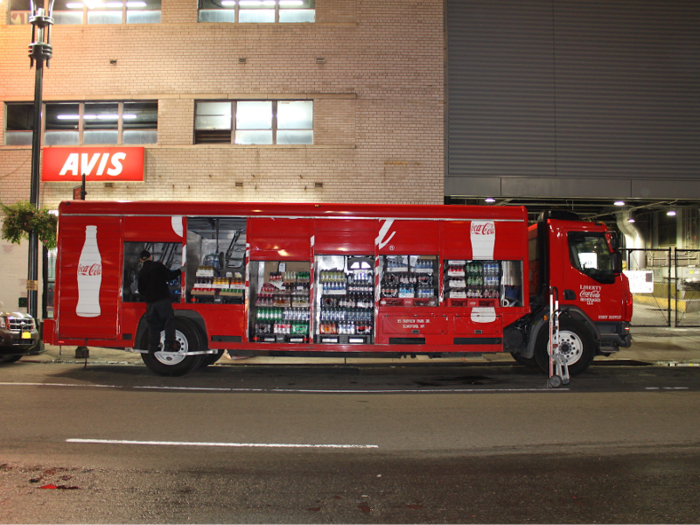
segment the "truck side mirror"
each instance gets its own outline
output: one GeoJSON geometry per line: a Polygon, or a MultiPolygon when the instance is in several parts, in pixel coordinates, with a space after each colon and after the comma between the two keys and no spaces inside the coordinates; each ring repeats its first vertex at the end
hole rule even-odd
{"type": "Polygon", "coordinates": [[[613,251],[617,252],[619,249],[619,241],[617,235],[613,233],[613,234],[610,235],[610,246],[613,251]]]}

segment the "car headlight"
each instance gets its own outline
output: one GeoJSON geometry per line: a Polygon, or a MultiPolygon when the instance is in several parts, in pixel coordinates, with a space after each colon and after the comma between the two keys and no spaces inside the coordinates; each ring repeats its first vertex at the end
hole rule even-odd
{"type": "Polygon", "coordinates": [[[8,329],[8,324],[6,318],[7,317],[0,317],[0,329],[8,329]]]}

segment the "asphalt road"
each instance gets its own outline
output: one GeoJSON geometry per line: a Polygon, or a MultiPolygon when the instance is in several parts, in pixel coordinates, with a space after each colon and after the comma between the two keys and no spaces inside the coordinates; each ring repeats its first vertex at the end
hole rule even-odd
{"type": "Polygon", "coordinates": [[[159,378],[140,366],[87,366],[21,362],[0,368],[0,523],[629,523],[696,523],[700,517],[696,494],[700,481],[699,369],[640,366],[596,366],[563,389],[547,389],[544,377],[517,366],[319,367],[213,367],[182,378],[159,378]]]}

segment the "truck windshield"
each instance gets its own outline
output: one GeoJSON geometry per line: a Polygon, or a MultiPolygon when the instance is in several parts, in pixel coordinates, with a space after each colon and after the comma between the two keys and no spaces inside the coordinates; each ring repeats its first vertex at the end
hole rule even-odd
{"type": "Polygon", "coordinates": [[[599,282],[605,284],[611,284],[615,282],[615,274],[613,266],[612,254],[604,233],[582,232],[570,232],[568,235],[570,256],[571,264],[578,270],[599,282]]]}

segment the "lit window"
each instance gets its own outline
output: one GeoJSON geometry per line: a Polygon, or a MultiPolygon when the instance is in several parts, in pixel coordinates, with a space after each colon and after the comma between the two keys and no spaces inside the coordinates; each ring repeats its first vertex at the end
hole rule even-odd
{"type": "Polygon", "coordinates": [[[84,123],[83,140],[83,144],[87,145],[100,144],[117,144],[118,140],[119,109],[117,103],[109,102],[111,103],[85,103],[83,117],[84,123]]]}
{"type": "Polygon", "coordinates": [[[313,144],[313,103],[309,101],[278,101],[277,136],[277,144],[313,144]]]}
{"type": "Polygon", "coordinates": [[[45,146],[53,146],[76,145],[80,143],[80,103],[52,103],[45,105],[45,129],[43,142],[45,146]]]}
{"type": "Polygon", "coordinates": [[[272,121],[273,117],[271,101],[243,101],[237,103],[236,114],[235,120],[236,124],[235,144],[272,144],[272,121]]]}
{"type": "Polygon", "coordinates": [[[234,143],[240,145],[301,144],[313,144],[313,101],[198,101],[196,105],[195,124],[195,143],[234,143]]]}
{"type": "MultiPolygon", "coordinates": [[[[46,103],[44,107],[44,131],[43,142],[44,146],[87,145],[153,144],[157,142],[157,121],[158,105],[156,101],[133,102],[46,103]]],[[[31,145],[33,123],[33,103],[7,103],[6,108],[7,120],[5,138],[6,145],[31,145]]]]}
{"type": "Polygon", "coordinates": [[[251,23],[309,23],[315,21],[315,0],[199,0],[199,9],[198,22],[251,23]]]}
{"type": "Polygon", "coordinates": [[[157,141],[158,103],[151,101],[145,101],[143,102],[124,102],[123,107],[122,121],[123,125],[122,139],[122,143],[131,145],[136,144],[155,144],[157,141]]]}
{"type": "MultiPolygon", "coordinates": [[[[52,14],[55,25],[104,24],[122,24],[159,23],[161,19],[161,0],[103,0],[89,3],[96,6],[89,9],[81,0],[55,0],[52,14]]],[[[30,0],[10,0],[10,25],[28,24],[30,15],[30,0]]]]}

